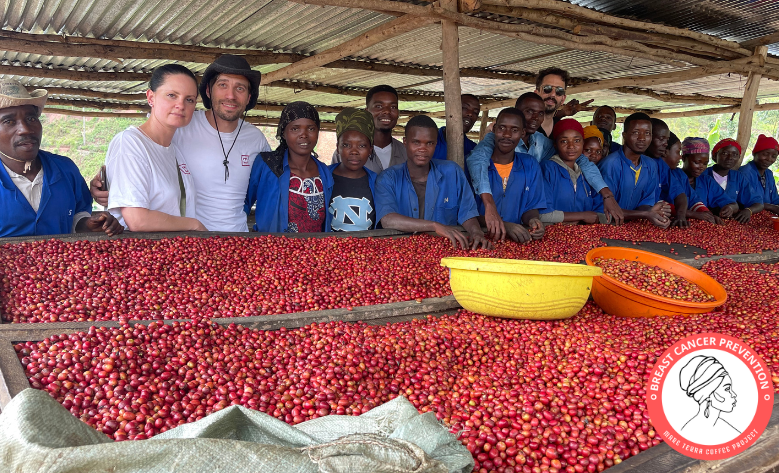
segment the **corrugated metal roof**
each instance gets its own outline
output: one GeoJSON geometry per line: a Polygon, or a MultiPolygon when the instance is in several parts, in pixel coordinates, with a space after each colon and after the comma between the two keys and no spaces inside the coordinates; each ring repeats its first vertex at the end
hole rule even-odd
{"type": "MultiPolygon", "coordinates": [[[[262,0],[255,2],[232,0],[213,0],[209,2],[185,0],[5,0],[1,28],[15,31],[232,48],[266,49],[271,51],[313,54],[333,47],[395,18],[387,14],[346,8],[305,5],[284,0],[262,0]]],[[[533,43],[468,27],[460,27],[460,67],[504,70],[533,73],[552,65],[564,68],[574,77],[598,80],[663,73],[682,69],[653,61],[598,52],[567,50],[558,46],[533,43]]],[[[779,1],[748,0],[570,0],[576,4],[608,13],[686,28],[741,42],[779,30],[779,1]]],[[[382,42],[360,52],[357,59],[440,67],[442,62],[440,25],[430,25],[382,42]]],[[[367,88],[386,82],[404,91],[443,92],[443,82],[433,77],[319,67],[295,76],[294,80],[344,87],[367,88]]],[[[0,64],[90,71],[149,72],[168,60],[126,60],[121,63],[105,59],[51,56],[0,51],[0,64]]],[[[318,105],[345,106],[363,106],[362,97],[276,87],[262,87],[259,100],[275,104],[304,99],[318,105]]],[[[654,89],[682,94],[696,93],[740,97],[746,78],[733,74],[658,86],[654,89]]],[[[122,81],[75,81],[36,77],[18,77],[27,85],[39,87],[72,87],[108,92],[139,92],[145,90],[145,83],[122,81]]],[[[462,77],[463,92],[486,96],[514,97],[533,88],[527,84],[516,81],[462,77]]],[[[609,103],[627,107],[660,109],[690,106],[686,104],[669,104],[649,97],[606,91],[585,94],[597,104],[609,103]]],[[[443,111],[443,102],[404,102],[400,107],[409,110],[443,111]]],[[[760,97],[779,97],[779,83],[765,79],[761,84],[760,97]]],[[[182,62],[199,74],[206,68],[205,64],[182,62]]],[[[265,73],[285,64],[272,64],[259,67],[265,73]]]]}
{"type": "MultiPolygon", "coordinates": [[[[779,31],[779,1],[773,0],[598,0],[571,0],[571,3],[620,16],[632,17],[646,21],[684,28],[738,42],[742,42],[779,31]]],[[[779,45],[771,49],[775,53],[779,52],[779,45]]]]}

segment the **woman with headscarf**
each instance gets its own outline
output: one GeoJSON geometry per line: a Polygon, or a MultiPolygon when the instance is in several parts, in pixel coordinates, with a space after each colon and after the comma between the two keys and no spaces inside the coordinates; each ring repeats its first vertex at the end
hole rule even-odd
{"type": "Polygon", "coordinates": [[[699,405],[699,409],[695,416],[685,423],[682,430],[687,438],[698,443],[709,445],[714,445],[730,441],[741,433],[726,421],[720,418],[721,413],[727,413],[732,412],[736,405],[736,394],[732,387],[732,379],[722,364],[714,357],[702,355],[692,357],[679,372],[680,388],[699,405]]]}
{"type": "Polygon", "coordinates": [[[367,168],[366,164],[373,150],[374,122],[370,112],[353,108],[345,108],[336,118],[337,151],[340,157],[340,162],[331,164],[329,168],[333,176],[333,187],[332,196],[328,206],[328,211],[331,217],[331,226],[333,231],[359,231],[375,229],[376,219],[374,196],[376,173],[367,168]]]}
{"type": "Polygon", "coordinates": [[[723,218],[730,218],[739,207],[712,178],[703,174],[709,163],[709,143],[705,138],[687,137],[682,142],[683,175],[676,170],[672,170],[672,178],[674,173],[679,176],[678,183],[686,194],[689,210],[686,215],[687,218],[701,219],[712,223],[721,224],[723,218]]]}
{"type": "Polygon", "coordinates": [[[717,143],[713,148],[712,155],[715,164],[704,171],[703,175],[711,178],[722,187],[726,194],[738,204],[740,210],[736,211],[732,218],[741,223],[747,223],[755,213],[762,211],[764,206],[760,195],[749,183],[744,175],[732,169],[740,158],[742,150],[741,146],[737,141],[730,138],[726,138],[717,143]]]}
{"type": "Polygon", "coordinates": [[[332,174],[325,164],[321,163],[314,152],[318,139],[320,124],[319,116],[314,107],[305,102],[294,102],[287,105],[282,112],[276,135],[280,142],[276,150],[262,153],[254,162],[246,198],[245,210],[248,215],[252,205],[256,202],[256,223],[253,230],[263,232],[317,232],[330,231],[331,218],[326,206],[330,201],[333,187],[332,174]]]}

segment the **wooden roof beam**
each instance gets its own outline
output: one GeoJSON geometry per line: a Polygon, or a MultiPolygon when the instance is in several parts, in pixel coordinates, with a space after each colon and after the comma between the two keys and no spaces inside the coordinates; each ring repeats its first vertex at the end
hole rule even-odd
{"type": "Polygon", "coordinates": [[[148,117],[146,113],[141,113],[131,112],[127,113],[117,112],[108,112],[88,111],[65,109],[45,107],[43,113],[46,114],[56,114],[83,117],[106,118],[135,118],[144,120],[148,117]]]}
{"type": "Polygon", "coordinates": [[[361,51],[386,40],[417,29],[432,22],[430,18],[422,18],[408,15],[404,16],[383,24],[348,41],[327,50],[293,63],[290,65],[263,75],[262,84],[267,85],[279,80],[286,79],[324,65],[347,56],[351,56],[361,51]]]}
{"type": "Polygon", "coordinates": [[[582,83],[569,88],[568,95],[572,95],[618,87],[651,87],[659,85],[697,79],[714,75],[731,73],[734,69],[729,66],[735,62],[742,63],[743,60],[735,60],[737,61],[723,62],[723,66],[713,67],[702,67],[692,68],[681,71],[649,75],[627,77],[582,83]]]}
{"type": "MultiPolygon", "coordinates": [[[[139,60],[150,59],[192,62],[209,64],[222,54],[234,54],[244,56],[252,66],[272,64],[294,63],[311,57],[301,54],[242,49],[214,48],[163,43],[138,42],[117,40],[106,40],[68,36],[22,33],[0,30],[0,50],[51,56],[99,58],[119,62],[129,59],[139,60]]],[[[443,72],[440,67],[411,64],[390,64],[352,58],[336,60],[318,67],[366,71],[443,78],[443,72]]],[[[464,68],[460,71],[463,77],[469,77],[532,82],[534,78],[533,74],[512,71],[464,68]]]]}
{"type": "Polygon", "coordinates": [[[609,90],[627,94],[640,95],[650,97],[660,101],[672,103],[687,103],[705,105],[737,105],[741,103],[741,99],[728,97],[709,96],[698,94],[687,95],[654,91],[647,89],[632,87],[616,87],[609,90]]]}
{"type": "MultiPolygon", "coordinates": [[[[56,79],[72,81],[98,81],[131,82],[143,83],[148,81],[151,76],[151,73],[125,72],[108,72],[74,71],[66,69],[52,68],[44,68],[25,66],[12,66],[0,65],[0,74],[48,79],[56,79]]],[[[290,88],[297,90],[360,97],[364,98],[368,90],[367,88],[346,87],[297,81],[277,81],[268,87],[290,88]]],[[[432,102],[444,102],[443,94],[439,92],[399,92],[399,99],[403,101],[432,102]]],[[[479,100],[490,101],[500,99],[502,97],[486,96],[481,96],[479,100]]]]}
{"type": "MultiPolygon", "coordinates": [[[[74,99],[53,99],[51,98],[47,100],[46,108],[52,105],[62,107],[88,108],[100,110],[112,110],[139,111],[148,112],[150,109],[146,103],[141,104],[133,103],[106,102],[74,99]]],[[[254,110],[260,112],[282,112],[286,104],[268,104],[258,103],[254,110]]],[[[312,104],[319,113],[340,113],[345,107],[337,107],[312,104]]],[[[400,110],[398,115],[408,117],[430,113],[425,111],[400,110]]]]}
{"type": "Polygon", "coordinates": [[[512,7],[495,5],[482,5],[480,11],[527,20],[543,25],[566,29],[577,35],[602,35],[614,39],[635,41],[645,43],[683,48],[689,53],[693,52],[697,54],[704,53],[708,55],[728,60],[735,59],[751,55],[751,51],[745,48],[740,50],[728,49],[708,44],[697,40],[664,34],[623,29],[610,26],[585,22],[550,12],[531,8],[512,7]]]}
{"type": "MultiPolygon", "coordinates": [[[[411,15],[452,21],[462,25],[523,40],[532,43],[557,46],[584,51],[593,51],[604,52],[622,56],[642,58],[679,67],[685,67],[689,64],[705,67],[721,66],[720,62],[733,68],[733,72],[747,73],[752,72],[762,72],[765,66],[759,66],[746,62],[731,61],[727,62],[704,59],[691,55],[672,52],[647,46],[635,41],[623,40],[615,40],[603,35],[579,36],[555,29],[532,25],[506,23],[478,18],[444,9],[434,3],[428,6],[420,6],[409,3],[387,0],[290,0],[301,4],[323,5],[380,11],[394,11],[411,15]]],[[[717,44],[737,45],[738,50],[742,49],[738,44],[696,33],[700,36],[715,40],[717,44]]],[[[554,4],[571,5],[566,3],[547,0],[554,4]]],[[[510,2],[514,0],[494,0],[501,2],[510,2]]],[[[512,6],[526,6],[510,4],[512,6]]]]}
{"type": "Polygon", "coordinates": [[[46,87],[26,86],[27,90],[31,92],[36,89],[43,89],[47,90],[50,97],[55,95],[62,96],[68,96],[92,98],[125,101],[146,101],[146,93],[125,93],[105,92],[95,91],[87,89],[59,87],[46,87]]]}
{"type": "Polygon", "coordinates": [[[779,31],[771,34],[760,37],[750,40],[741,43],[741,46],[748,49],[752,49],[761,46],[765,46],[773,44],[779,42],[779,31]]]}
{"type": "MultiPolygon", "coordinates": [[[[659,112],[650,114],[650,116],[662,119],[693,117],[713,115],[739,113],[741,108],[740,106],[731,106],[727,107],[719,107],[703,109],[683,111],[679,112],[659,112]]],[[[754,111],[764,111],[779,110],[779,103],[766,103],[764,104],[759,104],[754,106],[754,111]]],[[[621,117],[618,121],[622,121],[621,117]]]]}
{"type": "MultiPolygon", "coordinates": [[[[482,0],[482,5],[493,5],[528,8],[553,12],[576,18],[604,24],[614,27],[620,27],[665,34],[693,39],[715,46],[735,51],[744,54],[743,49],[748,49],[736,42],[725,40],[709,35],[692,31],[687,29],[672,27],[664,25],[618,17],[586,8],[566,2],[555,0],[482,0]]],[[[745,54],[751,54],[750,50],[745,54]]]]}

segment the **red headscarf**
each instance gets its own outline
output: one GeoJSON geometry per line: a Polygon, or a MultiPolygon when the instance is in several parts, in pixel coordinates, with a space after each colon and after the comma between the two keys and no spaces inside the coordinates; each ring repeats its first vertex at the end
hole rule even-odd
{"type": "Polygon", "coordinates": [[[727,138],[718,142],[714,147],[712,151],[712,157],[715,157],[718,151],[723,148],[729,146],[733,146],[738,149],[739,153],[742,154],[742,148],[740,144],[735,140],[731,138],[727,138]]]}
{"type": "Polygon", "coordinates": [[[567,118],[559,121],[554,125],[552,133],[552,138],[555,139],[561,134],[566,131],[571,130],[577,131],[580,135],[584,136],[583,126],[576,120],[571,118],[567,118]]]}
{"type": "Polygon", "coordinates": [[[758,138],[752,153],[755,154],[768,149],[779,149],[779,144],[775,138],[771,137],[761,134],[758,138]]]}

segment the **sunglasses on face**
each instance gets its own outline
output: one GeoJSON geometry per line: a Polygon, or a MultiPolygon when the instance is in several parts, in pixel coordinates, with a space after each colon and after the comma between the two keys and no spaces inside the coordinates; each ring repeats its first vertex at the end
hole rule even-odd
{"type": "Polygon", "coordinates": [[[549,85],[544,85],[542,88],[542,92],[545,94],[549,94],[554,90],[556,95],[559,96],[563,96],[567,93],[566,92],[564,87],[556,87],[549,85]]]}

